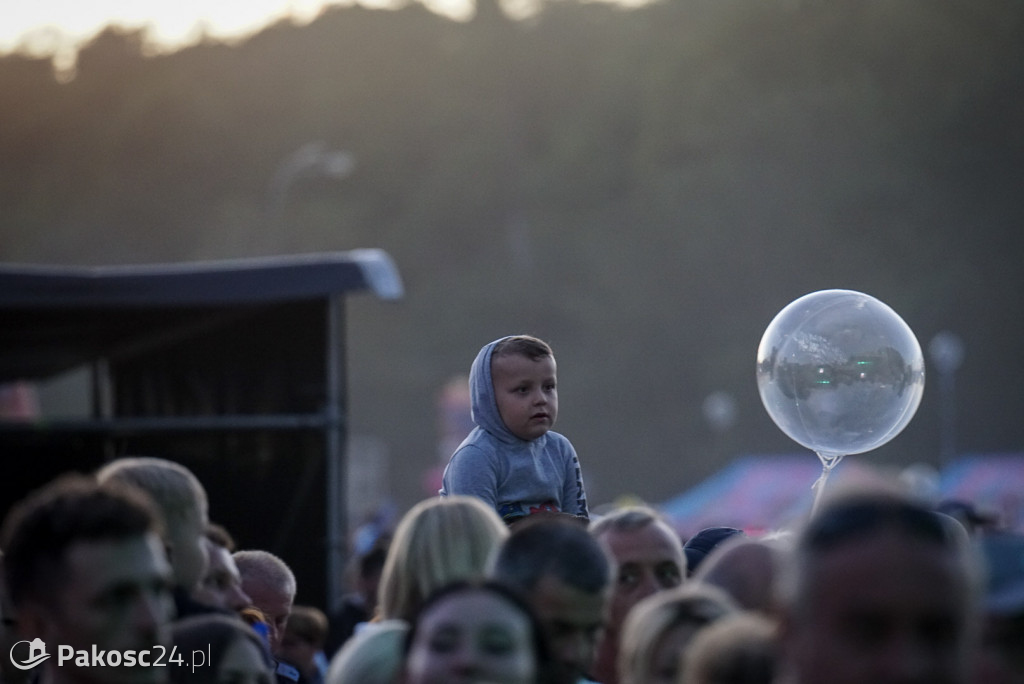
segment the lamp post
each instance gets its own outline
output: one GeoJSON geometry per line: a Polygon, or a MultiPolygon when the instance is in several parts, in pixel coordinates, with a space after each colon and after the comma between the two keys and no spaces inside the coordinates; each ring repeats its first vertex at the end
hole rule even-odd
{"type": "MultiPolygon", "coordinates": [[[[340,607],[344,586],[344,572],[348,546],[348,512],[346,459],[348,428],[344,420],[347,400],[344,349],[344,298],[333,294],[326,303],[325,367],[326,373],[324,416],[325,423],[326,515],[327,548],[326,553],[326,573],[327,607],[331,612],[340,607]]],[[[291,188],[302,179],[322,177],[341,180],[352,174],[355,164],[354,157],[347,151],[329,149],[324,141],[314,141],[302,145],[283,159],[276,169],[269,183],[267,211],[272,224],[282,220],[291,188]]]]}
{"type": "Polygon", "coordinates": [[[941,400],[940,415],[940,465],[946,465],[956,456],[956,416],[955,393],[955,375],[963,361],[965,353],[964,345],[960,337],[949,331],[940,331],[928,343],[928,353],[939,375],[939,388],[941,400]]]}
{"type": "Polygon", "coordinates": [[[346,151],[329,149],[324,141],[313,141],[304,144],[289,155],[279,164],[271,179],[268,192],[270,213],[276,218],[283,212],[288,195],[292,187],[302,178],[325,177],[341,180],[351,175],[355,167],[355,160],[352,154],[346,151]]]}

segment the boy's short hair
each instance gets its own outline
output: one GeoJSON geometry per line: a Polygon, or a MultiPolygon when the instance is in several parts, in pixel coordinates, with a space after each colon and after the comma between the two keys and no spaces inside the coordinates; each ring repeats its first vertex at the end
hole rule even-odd
{"type": "Polygon", "coordinates": [[[553,352],[550,346],[541,339],[527,335],[515,335],[503,339],[496,344],[492,351],[492,359],[505,356],[517,355],[524,356],[534,361],[553,356],[553,352]]]}

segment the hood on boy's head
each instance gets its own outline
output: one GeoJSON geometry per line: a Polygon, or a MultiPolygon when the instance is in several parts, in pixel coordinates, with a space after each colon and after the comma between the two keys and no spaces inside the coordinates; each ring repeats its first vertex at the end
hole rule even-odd
{"type": "Polygon", "coordinates": [[[494,392],[491,371],[491,360],[494,348],[499,343],[509,337],[503,337],[489,343],[482,348],[476,357],[470,370],[469,381],[471,397],[471,415],[474,422],[481,428],[502,441],[513,443],[521,440],[508,430],[500,416],[494,392]]]}

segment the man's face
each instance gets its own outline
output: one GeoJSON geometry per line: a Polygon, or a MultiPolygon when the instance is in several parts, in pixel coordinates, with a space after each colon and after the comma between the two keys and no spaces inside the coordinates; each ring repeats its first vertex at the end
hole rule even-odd
{"type": "Polygon", "coordinates": [[[231,553],[223,547],[207,539],[205,543],[208,561],[207,571],[200,585],[192,595],[199,602],[216,607],[237,612],[252,604],[252,599],[242,590],[240,575],[231,553]]]}
{"type": "Polygon", "coordinates": [[[625,530],[611,529],[601,535],[600,541],[609,553],[615,568],[608,624],[610,630],[617,634],[628,611],[646,596],[681,585],[685,572],[685,560],[680,539],[667,527],[660,523],[653,523],[637,529],[625,530]]]}
{"type": "Polygon", "coordinates": [[[545,629],[552,653],[557,684],[574,684],[588,672],[593,660],[597,643],[603,628],[607,598],[607,592],[593,594],[569,585],[552,575],[544,575],[530,594],[531,605],[545,629]]]}
{"type": "Polygon", "coordinates": [[[551,429],[557,418],[558,404],[555,360],[550,355],[535,361],[520,354],[510,354],[493,358],[491,367],[493,388],[500,417],[509,431],[521,439],[529,441],[538,438],[551,429]]]}
{"type": "MultiPolygon", "coordinates": [[[[59,645],[90,651],[138,651],[169,643],[168,625],[173,613],[173,603],[171,598],[172,574],[160,538],[151,534],[119,540],[83,541],[73,544],[66,552],[60,588],[55,586],[53,599],[43,604],[30,604],[21,612],[32,614],[31,621],[47,644],[51,657],[47,664],[51,668],[56,666],[59,645]]],[[[62,667],[68,679],[107,684],[151,683],[164,681],[166,668],[150,667],[125,667],[85,668],[66,662],[62,667]]],[[[160,649],[149,658],[155,661],[160,649]]]]}
{"type": "Polygon", "coordinates": [[[965,682],[973,633],[969,617],[971,608],[970,591],[964,567],[951,552],[888,530],[872,537],[848,542],[822,554],[808,571],[801,599],[786,615],[783,644],[784,665],[794,670],[799,684],[954,684],[965,682]]]}
{"type": "Polygon", "coordinates": [[[262,611],[269,621],[269,634],[268,638],[271,651],[276,657],[279,653],[281,641],[293,601],[293,595],[264,583],[248,578],[242,581],[242,590],[252,599],[252,605],[262,611]]]}

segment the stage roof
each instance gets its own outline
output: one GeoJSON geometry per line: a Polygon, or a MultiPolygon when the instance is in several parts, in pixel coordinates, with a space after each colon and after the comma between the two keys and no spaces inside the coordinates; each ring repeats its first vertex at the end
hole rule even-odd
{"type": "Polygon", "coordinates": [[[385,300],[402,297],[402,282],[390,257],[378,248],[352,251],[220,261],[97,267],[44,266],[0,264],[0,381],[47,378],[117,350],[155,344],[245,311],[303,301],[326,300],[333,295],[367,291],[385,300]]]}

